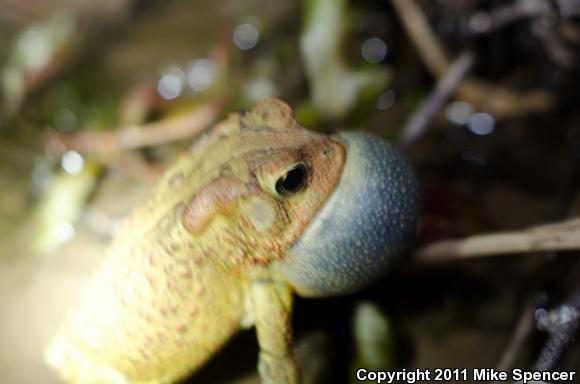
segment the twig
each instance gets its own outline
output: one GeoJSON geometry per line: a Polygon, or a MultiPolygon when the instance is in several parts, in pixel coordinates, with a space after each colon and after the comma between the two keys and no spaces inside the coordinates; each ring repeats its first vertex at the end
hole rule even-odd
{"type": "Polygon", "coordinates": [[[534,23],[533,32],[542,42],[548,57],[554,64],[564,67],[570,67],[574,64],[576,57],[572,52],[567,49],[564,43],[563,43],[555,30],[556,26],[554,22],[549,24],[545,22],[538,21],[534,23]]]}
{"type": "Polygon", "coordinates": [[[193,110],[186,114],[143,125],[133,125],[106,132],[84,132],[70,135],[62,134],[51,134],[47,140],[47,147],[51,149],[56,148],[60,150],[72,149],[84,154],[98,154],[102,155],[122,150],[139,148],[157,145],[192,137],[198,134],[216,119],[221,109],[221,101],[216,100],[193,110]]]}
{"type": "Polygon", "coordinates": [[[490,12],[478,12],[474,14],[469,18],[468,27],[469,31],[473,34],[485,34],[501,28],[518,20],[538,16],[551,8],[545,0],[520,0],[515,3],[500,6],[490,12]]]}
{"type": "MultiPolygon", "coordinates": [[[[536,328],[547,331],[549,335],[531,369],[533,371],[546,372],[553,371],[557,366],[566,350],[574,339],[580,326],[580,289],[578,286],[577,272],[573,272],[571,276],[575,282],[575,291],[567,300],[551,310],[547,311],[543,309],[535,309],[534,314],[536,328]]],[[[536,381],[530,381],[530,383],[540,384],[546,382],[536,381]]],[[[518,384],[523,382],[519,380],[518,384]]]]}
{"type": "Polygon", "coordinates": [[[539,17],[549,12],[556,11],[562,18],[571,18],[580,15],[580,1],[576,0],[519,0],[518,2],[500,6],[489,12],[477,12],[470,17],[467,25],[469,32],[476,35],[488,33],[504,27],[512,23],[522,19],[539,17]]]}
{"type": "Polygon", "coordinates": [[[424,133],[436,113],[441,110],[445,103],[466,75],[473,65],[474,60],[473,55],[469,52],[464,52],[454,61],[445,74],[439,80],[436,87],[418,110],[413,115],[403,129],[399,145],[403,148],[408,146],[424,133]]]}
{"type": "Polygon", "coordinates": [[[507,371],[512,367],[518,353],[522,348],[525,341],[532,331],[534,323],[533,319],[534,309],[534,304],[530,301],[525,307],[522,313],[507,347],[501,357],[497,365],[497,371],[507,371]]]}
{"type": "MultiPolygon", "coordinates": [[[[494,85],[481,80],[467,79],[458,86],[457,93],[459,98],[474,105],[477,110],[487,112],[493,115],[496,119],[512,117],[532,112],[537,112],[549,110],[555,101],[551,93],[541,90],[528,92],[524,94],[518,94],[504,87],[494,85]]],[[[427,66],[429,70],[435,77],[440,78],[446,73],[450,64],[448,57],[443,45],[437,37],[429,24],[425,15],[415,0],[391,0],[408,33],[416,47],[420,56],[427,66]]]]}
{"type": "Polygon", "coordinates": [[[411,37],[429,70],[438,77],[442,76],[447,72],[450,62],[445,51],[444,47],[431,28],[425,15],[415,1],[407,0],[392,0],[394,7],[401,18],[407,32],[411,37]]]}
{"type": "Polygon", "coordinates": [[[580,15],[580,1],[576,0],[555,0],[559,12],[562,17],[567,18],[571,18],[580,15]]]}
{"type": "MultiPolygon", "coordinates": [[[[48,152],[59,155],[69,148],[85,154],[105,155],[123,150],[153,146],[179,140],[193,138],[212,123],[218,116],[227,98],[221,92],[207,103],[184,114],[147,124],[140,124],[155,104],[155,94],[151,92],[150,86],[146,85],[135,89],[133,93],[124,103],[122,110],[123,114],[121,123],[122,127],[105,132],[82,132],[75,134],[50,134],[45,143],[48,152]]],[[[229,63],[229,39],[224,28],[219,33],[217,41],[210,54],[217,68],[216,72],[222,76],[226,76],[229,63]]]]}
{"type": "Polygon", "coordinates": [[[533,366],[533,370],[538,371],[550,371],[554,369],[558,363],[561,357],[573,339],[577,332],[580,325],[580,289],[574,293],[570,299],[556,308],[537,317],[538,325],[548,330],[549,336],[533,366]]]}
{"type": "Polygon", "coordinates": [[[420,249],[416,254],[416,260],[431,262],[485,256],[491,256],[511,253],[556,250],[565,250],[580,249],[580,218],[575,218],[562,222],[538,226],[522,231],[501,232],[483,235],[478,235],[459,240],[449,240],[432,243],[420,249]]]}

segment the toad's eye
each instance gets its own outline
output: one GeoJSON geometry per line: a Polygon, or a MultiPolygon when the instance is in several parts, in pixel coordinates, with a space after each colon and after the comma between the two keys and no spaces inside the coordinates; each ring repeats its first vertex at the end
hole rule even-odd
{"type": "Polygon", "coordinates": [[[307,181],[307,170],[305,165],[301,163],[298,163],[277,180],[275,186],[276,192],[281,196],[285,197],[290,196],[301,191],[306,185],[307,181]]]}

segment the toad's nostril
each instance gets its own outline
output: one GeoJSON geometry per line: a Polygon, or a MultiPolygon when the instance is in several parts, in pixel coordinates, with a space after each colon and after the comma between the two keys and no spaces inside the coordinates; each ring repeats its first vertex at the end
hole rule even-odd
{"type": "Polygon", "coordinates": [[[352,132],[337,134],[334,138],[344,144],[346,149],[346,161],[342,177],[334,193],[290,249],[287,255],[275,265],[297,292],[305,296],[329,296],[352,292],[362,288],[383,275],[396,257],[404,251],[415,237],[420,209],[419,186],[409,166],[396,149],[379,138],[369,134],[352,132]]]}

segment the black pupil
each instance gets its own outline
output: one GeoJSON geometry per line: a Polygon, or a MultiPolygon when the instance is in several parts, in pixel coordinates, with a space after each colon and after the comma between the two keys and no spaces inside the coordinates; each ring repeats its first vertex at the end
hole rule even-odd
{"type": "Polygon", "coordinates": [[[293,168],[286,173],[283,177],[279,178],[276,184],[276,190],[280,195],[285,196],[299,192],[306,184],[306,178],[307,174],[305,166],[303,164],[299,164],[293,168]]]}

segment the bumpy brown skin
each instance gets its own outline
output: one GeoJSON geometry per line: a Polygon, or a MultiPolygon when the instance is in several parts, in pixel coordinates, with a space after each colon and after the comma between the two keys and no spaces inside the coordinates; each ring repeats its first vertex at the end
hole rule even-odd
{"type": "Polygon", "coordinates": [[[280,100],[270,99],[258,104],[251,112],[232,115],[201,139],[168,170],[147,201],[128,217],[107,253],[105,262],[92,281],[79,308],[67,322],[48,349],[47,358],[67,381],[78,383],[171,383],[196,370],[240,328],[255,324],[261,349],[259,369],[264,382],[298,382],[298,374],[290,352],[291,289],[269,264],[280,259],[331,194],[340,178],[345,159],[344,146],[328,137],[305,130],[294,121],[291,109],[280,100]],[[281,197],[276,191],[275,182],[298,163],[305,164],[307,171],[307,187],[295,194],[281,197]]]}

